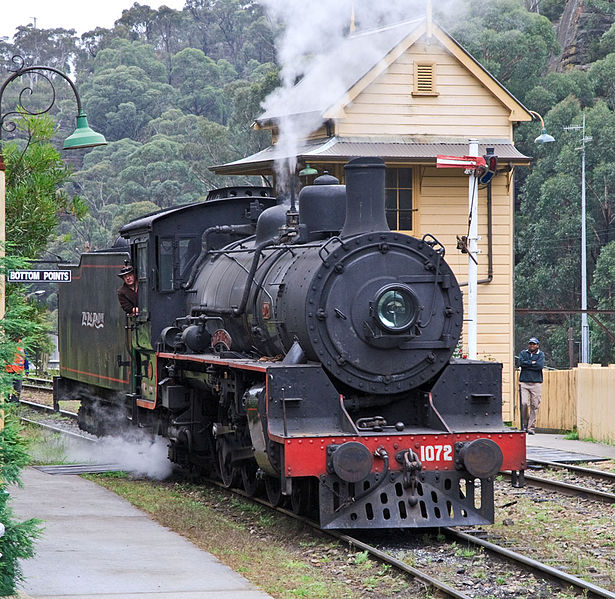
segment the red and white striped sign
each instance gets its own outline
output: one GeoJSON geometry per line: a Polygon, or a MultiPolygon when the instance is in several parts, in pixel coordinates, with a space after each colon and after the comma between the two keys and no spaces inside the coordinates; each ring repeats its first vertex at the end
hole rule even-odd
{"type": "Polygon", "coordinates": [[[465,156],[461,157],[453,156],[437,155],[437,168],[466,168],[464,169],[474,168],[486,165],[485,159],[481,156],[465,156]]]}

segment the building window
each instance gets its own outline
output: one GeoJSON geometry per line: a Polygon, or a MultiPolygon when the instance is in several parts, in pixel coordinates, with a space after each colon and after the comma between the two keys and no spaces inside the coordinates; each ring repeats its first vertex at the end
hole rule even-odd
{"type": "Polygon", "coordinates": [[[391,230],[411,231],[413,229],[412,216],[412,169],[405,167],[398,168],[394,167],[386,167],[386,183],[385,187],[386,199],[386,214],[388,224],[391,230]]]}
{"type": "Polygon", "coordinates": [[[412,93],[413,96],[436,96],[440,94],[436,91],[435,72],[435,63],[415,63],[414,68],[414,87],[412,93]]]}

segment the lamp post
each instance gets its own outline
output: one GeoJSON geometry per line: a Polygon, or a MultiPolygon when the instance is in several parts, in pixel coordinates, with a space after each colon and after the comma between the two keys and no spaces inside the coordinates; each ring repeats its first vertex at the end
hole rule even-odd
{"type": "MultiPolygon", "coordinates": [[[[0,88],[0,259],[5,257],[6,227],[6,189],[5,166],[2,151],[2,134],[3,130],[10,132],[16,130],[16,124],[13,119],[22,115],[36,116],[46,113],[51,109],[55,102],[56,96],[52,78],[47,73],[55,74],[65,80],[70,86],[74,94],[77,104],[76,129],[64,142],[63,149],[68,150],[99,146],[107,143],[103,135],[92,130],[88,125],[86,116],[76,86],[68,76],[54,67],[36,65],[32,66],[25,66],[24,59],[20,56],[12,56],[12,62],[15,66],[9,70],[10,74],[0,88]],[[40,110],[28,110],[22,101],[26,93],[32,93],[32,88],[26,85],[19,93],[19,100],[17,109],[2,113],[2,101],[4,93],[9,84],[28,73],[38,73],[48,82],[51,88],[51,100],[47,106],[40,110]]],[[[4,274],[0,272],[0,319],[4,319],[5,311],[5,281],[4,274]]]]}
{"type": "Polygon", "coordinates": [[[586,189],[585,178],[586,152],[585,148],[586,142],[592,141],[593,137],[585,135],[585,114],[583,112],[582,125],[563,127],[568,131],[581,131],[582,135],[582,140],[581,147],[575,149],[581,149],[582,163],[581,190],[581,308],[582,312],[581,335],[581,363],[589,363],[589,330],[587,314],[587,265],[586,242],[586,189]]]}

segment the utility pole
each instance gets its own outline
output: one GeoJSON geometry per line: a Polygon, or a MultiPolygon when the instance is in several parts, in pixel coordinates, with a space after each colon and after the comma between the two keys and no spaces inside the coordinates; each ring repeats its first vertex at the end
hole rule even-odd
{"type": "Polygon", "coordinates": [[[581,189],[581,308],[582,312],[581,335],[581,348],[580,363],[590,363],[589,350],[589,330],[587,312],[587,259],[586,236],[586,185],[585,181],[586,161],[586,142],[592,141],[593,137],[585,135],[585,113],[583,113],[582,126],[573,126],[563,127],[568,131],[582,131],[582,143],[580,148],[575,148],[581,150],[582,162],[581,189]]]}

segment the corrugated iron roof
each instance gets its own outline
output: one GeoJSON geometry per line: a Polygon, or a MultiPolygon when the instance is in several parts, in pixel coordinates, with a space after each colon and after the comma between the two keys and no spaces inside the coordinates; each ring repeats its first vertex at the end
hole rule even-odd
{"type": "MultiPolygon", "coordinates": [[[[437,155],[463,156],[468,153],[468,143],[453,141],[415,141],[409,140],[385,141],[363,140],[333,137],[329,139],[302,144],[297,150],[298,161],[316,162],[320,160],[327,162],[344,162],[357,157],[380,157],[389,162],[425,162],[435,164],[437,155]]],[[[290,158],[273,145],[255,154],[230,163],[209,167],[218,174],[251,174],[272,173],[274,161],[290,158]]],[[[488,140],[479,140],[479,155],[485,155],[488,148],[493,148],[493,153],[498,156],[500,161],[516,165],[529,164],[531,158],[521,153],[513,144],[497,140],[492,142],[488,140]]]]}

